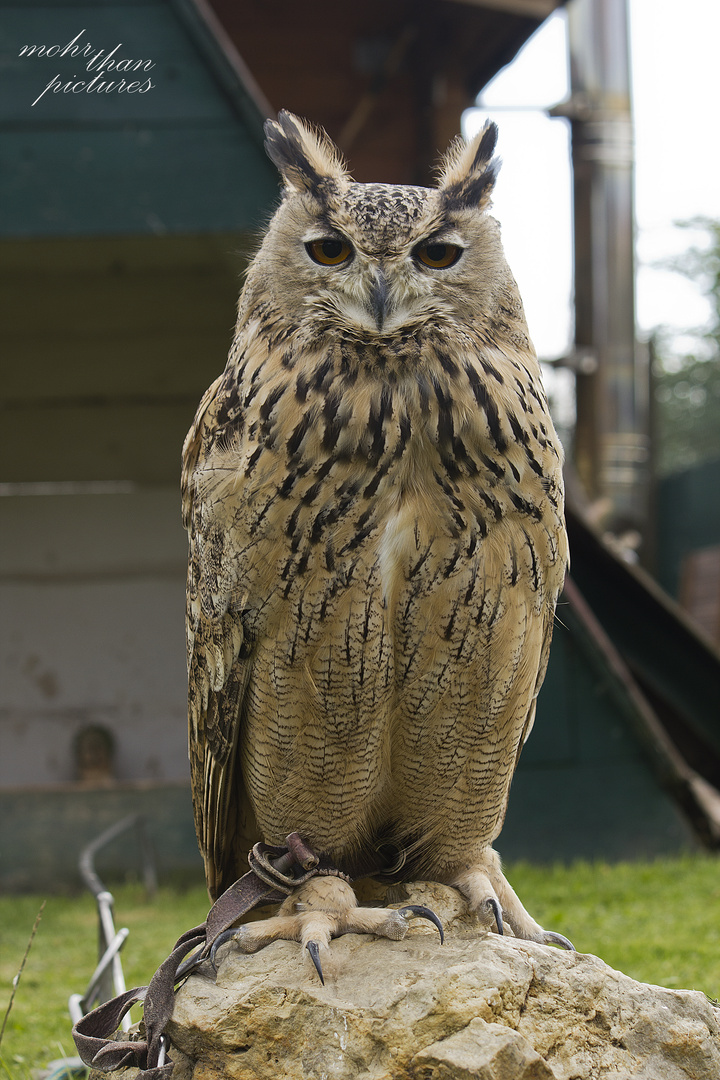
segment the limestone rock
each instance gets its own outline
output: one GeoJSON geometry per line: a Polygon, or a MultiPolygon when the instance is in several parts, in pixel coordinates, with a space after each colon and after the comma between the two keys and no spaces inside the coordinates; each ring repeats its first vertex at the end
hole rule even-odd
{"type": "Polygon", "coordinates": [[[411,1071],[412,1077],[432,1080],[478,1080],[494,1080],[498,1077],[511,1077],[515,1080],[551,1080],[555,1075],[528,1041],[516,1031],[499,1023],[489,1023],[477,1017],[462,1030],[425,1048],[413,1057],[411,1071]]]}
{"type": "Polygon", "coordinates": [[[230,943],[220,951],[217,978],[207,964],[180,989],[168,1033],[176,1049],[173,1080],[301,1080],[602,1080],[718,1080],[720,1076],[720,1011],[700,992],[671,990],[638,983],[595,958],[486,932],[474,925],[457,891],[439,885],[420,883],[405,887],[405,899],[431,906],[443,920],[448,934],[443,947],[433,926],[417,919],[402,942],[350,935],[334,940],[324,987],[296,943],[276,942],[253,956],[242,955],[230,943]]]}

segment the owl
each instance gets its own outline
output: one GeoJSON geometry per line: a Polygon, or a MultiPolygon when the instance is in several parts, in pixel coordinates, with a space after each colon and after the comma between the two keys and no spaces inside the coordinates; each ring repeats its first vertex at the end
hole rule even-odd
{"type": "MultiPolygon", "coordinates": [[[[435,188],[354,182],[329,138],[287,112],[266,124],[266,149],[285,182],[283,198],[248,269],[227,367],[203,398],[183,450],[184,515],[190,542],[187,606],[190,752],[196,825],[212,898],[239,877],[254,839],[277,846],[291,831],[352,879],[371,873],[407,880],[428,879],[459,888],[481,921],[522,938],[572,947],[566,939],[537,925],[506,880],[493,845],[502,827],[513,772],[533,722],[567,561],[560,445],[553,428],[518,290],[502,252],[499,225],[488,213],[496,174],[494,125],[449,147],[435,188]]],[[[234,933],[237,945],[250,952],[277,936],[299,940],[317,960],[335,934],[357,929],[399,937],[413,912],[361,907],[345,879],[314,878],[271,919],[247,924],[234,933]]]]}

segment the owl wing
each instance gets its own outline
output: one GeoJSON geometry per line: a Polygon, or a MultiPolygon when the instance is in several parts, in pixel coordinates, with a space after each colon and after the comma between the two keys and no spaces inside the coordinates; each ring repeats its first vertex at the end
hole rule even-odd
{"type": "Polygon", "coordinates": [[[543,636],[537,674],[533,696],[523,727],[520,739],[518,743],[513,772],[517,769],[522,750],[534,726],[538,696],[544,680],[548,664],[554,623],[554,604],[553,609],[546,619],[543,630],[543,636]]]}
{"type": "MultiPolygon", "coordinates": [[[[495,840],[504,821],[513,775],[517,769],[522,752],[534,726],[538,699],[548,666],[559,586],[565,571],[566,558],[561,536],[557,559],[535,581],[539,583],[537,591],[506,584],[501,585],[501,595],[507,618],[499,620],[498,637],[493,639],[493,649],[501,657],[505,657],[500,684],[505,684],[512,669],[514,688],[505,701],[505,720],[510,721],[507,728],[506,759],[509,768],[505,773],[502,809],[495,832],[495,840]]],[[[497,581],[503,580],[503,567],[496,567],[488,572],[497,581]]],[[[529,526],[521,532],[530,545],[533,532],[529,526]]],[[[540,544],[534,553],[537,559],[540,544]]]]}
{"type": "Polygon", "coordinates": [[[259,836],[252,811],[243,789],[240,772],[235,766],[244,696],[252,664],[243,651],[245,635],[241,611],[210,611],[204,595],[222,572],[223,551],[216,534],[208,537],[194,483],[193,476],[205,443],[216,428],[215,416],[221,376],[204,395],[183,448],[183,519],[189,535],[189,555],[187,589],[187,638],[189,749],[192,794],[196,832],[205,867],[208,890],[214,900],[238,877],[243,857],[259,836]]]}

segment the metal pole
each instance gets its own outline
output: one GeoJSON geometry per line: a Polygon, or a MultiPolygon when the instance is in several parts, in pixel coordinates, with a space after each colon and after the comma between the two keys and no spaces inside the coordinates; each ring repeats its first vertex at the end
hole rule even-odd
{"type": "MultiPolygon", "coordinates": [[[[79,861],[80,873],[88,888],[95,896],[98,909],[99,923],[98,964],[84,995],[72,994],[69,1000],[69,1011],[74,1024],[83,1017],[96,1001],[104,1002],[125,992],[126,988],[120,953],[129,932],[125,927],[116,933],[113,915],[114,902],[112,894],[106,890],[95,869],[94,859],[100,849],[134,826],[137,830],[143,865],[143,876],[146,888],[152,894],[157,890],[157,879],[152,848],[145,827],[143,815],[131,814],[110,827],[82,850],[79,861]]],[[[121,1021],[121,1028],[126,1031],[131,1027],[130,1017],[127,1013],[121,1021]]]]}
{"type": "Polygon", "coordinates": [[[646,519],[648,480],[648,371],[643,352],[635,347],[634,270],[633,133],[631,107],[627,0],[570,0],[568,11],[571,70],[571,100],[553,111],[571,119],[574,180],[576,348],[590,350],[596,361],[594,370],[577,374],[577,419],[575,455],[576,468],[590,498],[607,500],[610,528],[643,528],[646,519]]]}

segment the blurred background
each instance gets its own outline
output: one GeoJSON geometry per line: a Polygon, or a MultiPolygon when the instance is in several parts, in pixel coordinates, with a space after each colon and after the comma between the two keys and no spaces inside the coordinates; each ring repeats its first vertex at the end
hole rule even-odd
{"type": "MultiPolygon", "coordinates": [[[[201,876],[192,822],[186,752],[184,610],[185,537],[180,523],[178,486],[181,446],[200,396],[225,365],[243,266],[279,198],[278,177],[263,153],[262,120],[284,107],[323,125],[344,152],[357,179],[428,184],[439,154],[460,130],[471,136],[489,115],[499,123],[502,165],[495,203],[510,263],[518,279],[566,454],[572,563],[534,733],[522,757],[500,846],[504,856],[542,861],[625,857],[717,848],[720,834],[720,193],[714,121],[720,81],[715,54],[720,14],[710,0],[534,0],[395,0],[299,5],[288,0],[0,0],[1,537],[0,887],[7,891],[74,887],[82,845],[130,812],[144,814],[161,875],[201,876]]],[[[117,844],[107,854],[107,873],[122,874],[138,860],[131,844],[117,844]]]]}

